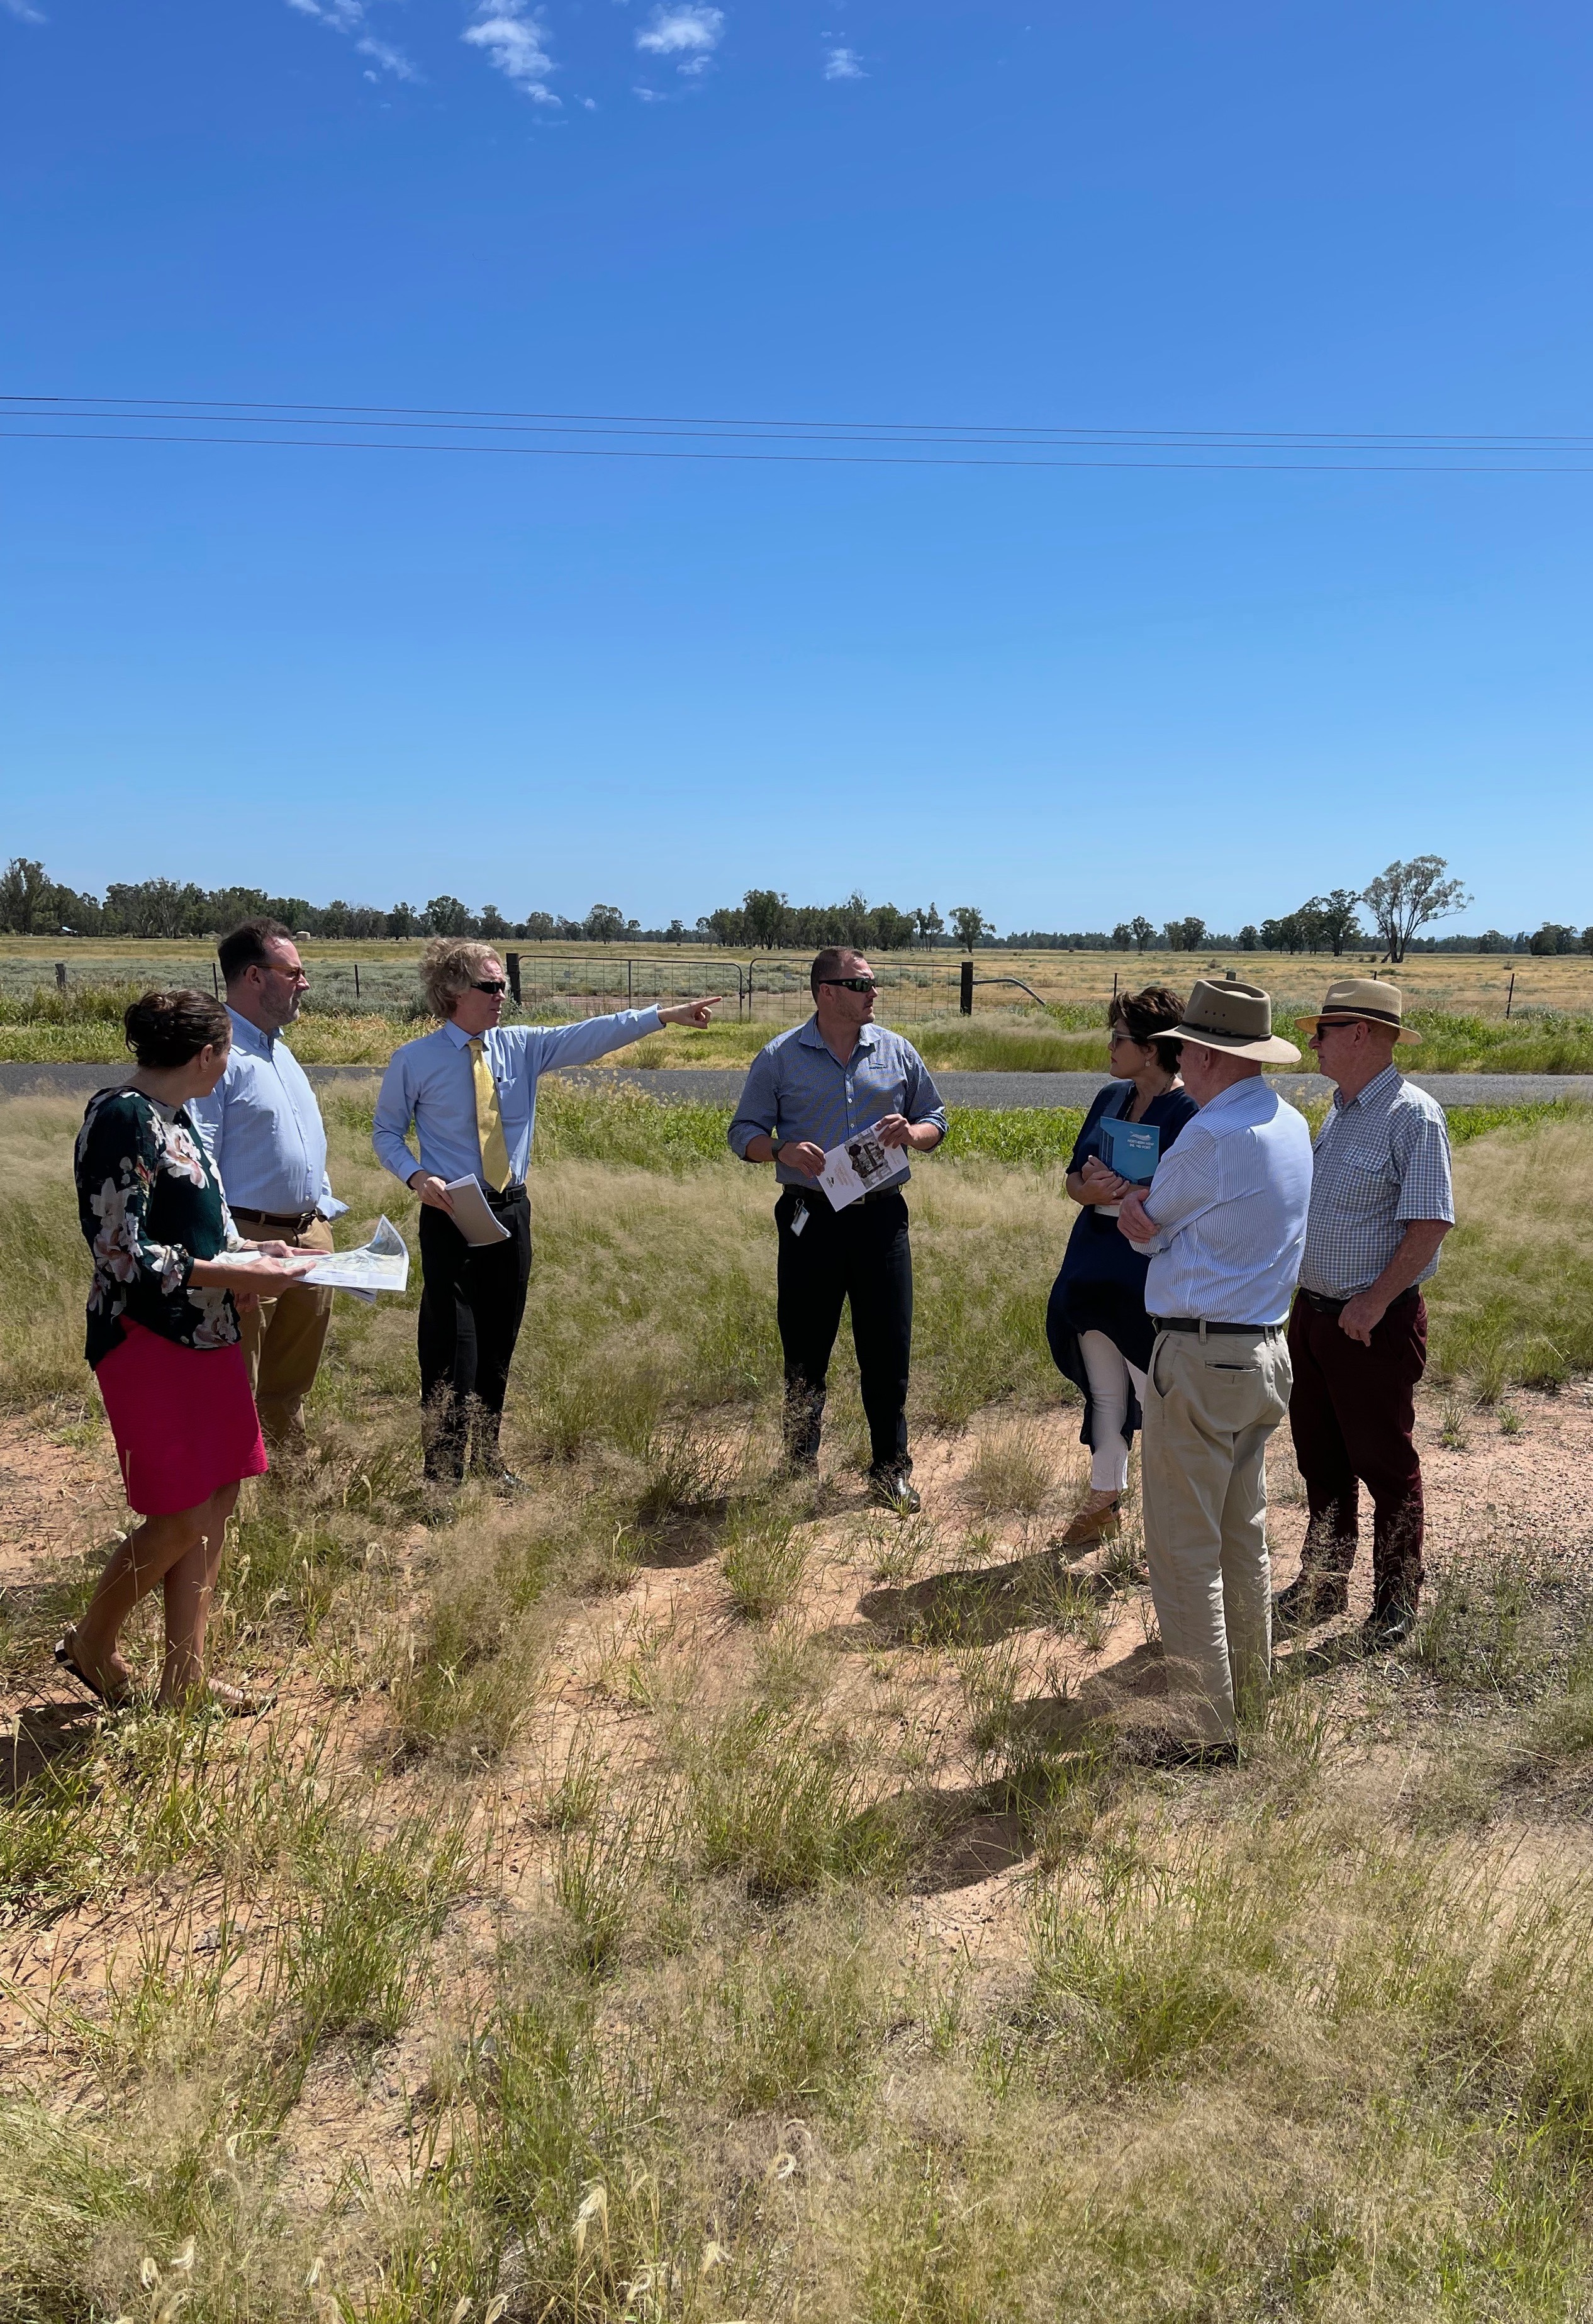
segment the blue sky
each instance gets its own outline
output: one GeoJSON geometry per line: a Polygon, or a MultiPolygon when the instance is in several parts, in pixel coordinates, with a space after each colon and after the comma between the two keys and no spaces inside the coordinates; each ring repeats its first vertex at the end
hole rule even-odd
{"type": "MultiPolygon", "coordinates": [[[[0,842],[82,887],[157,872],[382,903],[448,890],[517,915],[614,900],[649,924],[774,884],[801,901],[838,894],[980,904],[1002,927],[1071,927],[1192,911],[1228,927],[1432,849],[1475,890],[1467,926],[1590,919],[1589,475],[762,466],[16,439],[0,444],[0,842]]],[[[1053,427],[1592,435],[1592,19],[1570,4],[968,5],[800,0],[769,7],[497,0],[0,0],[0,387],[30,394],[1053,427]]]]}

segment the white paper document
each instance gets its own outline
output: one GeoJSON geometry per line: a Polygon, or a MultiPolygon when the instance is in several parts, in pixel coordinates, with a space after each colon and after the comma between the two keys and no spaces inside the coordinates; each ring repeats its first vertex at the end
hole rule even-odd
{"type": "Polygon", "coordinates": [[[824,1153],[824,1166],[818,1180],[836,1212],[849,1206],[877,1189],[888,1186],[907,1174],[909,1160],[907,1148],[885,1148],[870,1131],[861,1132],[824,1153]]]}
{"type": "Polygon", "coordinates": [[[383,1215],[371,1240],[364,1246],[327,1255],[299,1280],[308,1286],[340,1289],[372,1298],[379,1292],[401,1293],[407,1289],[410,1253],[400,1231],[383,1215]]]}
{"type": "Polygon", "coordinates": [[[453,1221],[470,1248],[483,1247],[509,1238],[509,1231],[493,1210],[477,1178],[472,1176],[447,1184],[447,1190],[453,1201],[453,1221]]]}

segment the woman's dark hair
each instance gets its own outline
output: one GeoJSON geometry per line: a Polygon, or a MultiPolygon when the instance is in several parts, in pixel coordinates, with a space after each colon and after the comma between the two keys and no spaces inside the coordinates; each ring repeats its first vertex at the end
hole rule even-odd
{"type": "Polygon", "coordinates": [[[1117,994],[1109,1006],[1109,1026],[1120,1026],[1137,1045],[1155,1047],[1158,1062],[1164,1071],[1175,1074],[1179,1067],[1183,1043],[1157,1038],[1163,1030],[1182,1021],[1184,1001],[1168,987],[1152,985],[1135,994],[1117,994]]]}
{"type": "Polygon", "coordinates": [[[231,1040],[231,1022],[226,1009],[219,1001],[195,990],[148,991],[125,1010],[124,1020],[126,1041],[141,1066],[156,1069],[178,1067],[189,1063],[207,1044],[225,1047],[231,1040]]]}

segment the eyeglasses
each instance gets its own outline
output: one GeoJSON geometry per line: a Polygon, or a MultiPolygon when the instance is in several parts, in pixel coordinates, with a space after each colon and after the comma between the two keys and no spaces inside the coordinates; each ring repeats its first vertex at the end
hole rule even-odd
{"type": "Polygon", "coordinates": [[[871,993],[879,990],[878,982],[871,977],[855,977],[819,979],[821,984],[844,989],[855,992],[871,993]]]}
{"type": "Polygon", "coordinates": [[[1348,1029],[1363,1020],[1353,1018],[1319,1019],[1314,1037],[1319,1042],[1323,1036],[1331,1031],[1339,1029],[1348,1029]]]}
{"type": "Polygon", "coordinates": [[[1143,1046],[1136,1041],[1133,1036],[1124,1030],[1118,1028],[1109,1030],[1108,1038],[1109,1048],[1124,1044],[1135,1046],[1143,1046]]]}
{"type": "Polygon", "coordinates": [[[508,989],[506,979],[474,981],[470,988],[485,994],[501,997],[508,989]]]}

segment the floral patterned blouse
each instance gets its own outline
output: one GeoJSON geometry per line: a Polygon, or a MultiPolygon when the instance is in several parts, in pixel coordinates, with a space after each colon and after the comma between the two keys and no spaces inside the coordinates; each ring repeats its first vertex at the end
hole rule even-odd
{"type": "Polygon", "coordinates": [[[232,1296],[224,1289],[189,1285],[194,1261],[212,1259],[241,1243],[203,1136],[185,1108],[171,1108],[128,1087],[98,1091],[90,1101],[74,1152],[80,1222],[95,1264],[87,1316],[87,1360],[96,1367],[124,1342],[123,1317],[183,1346],[208,1350],[238,1342],[241,1332],[232,1296]]]}

